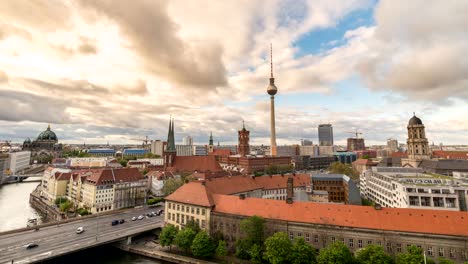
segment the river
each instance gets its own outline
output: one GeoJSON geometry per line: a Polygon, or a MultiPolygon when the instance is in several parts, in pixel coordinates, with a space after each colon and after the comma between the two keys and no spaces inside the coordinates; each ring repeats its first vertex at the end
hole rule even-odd
{"type": "MultiPolygon", "coordinates": [[[[29,204],[29,195],[36,187],[39,183],[35,182],[28,183],[25,182],[0,186],[0,232],[20,228],[26,227],[27,219],[31,217],[36,217],[40,221],[40,216],[29,204]]],[[[48,261],[42,263],[56,264],[54,263],[91,263],[114,264],[159,264],[163,262],[124,252],[108,245],[99,247],[71,254],[48,261]]]]}

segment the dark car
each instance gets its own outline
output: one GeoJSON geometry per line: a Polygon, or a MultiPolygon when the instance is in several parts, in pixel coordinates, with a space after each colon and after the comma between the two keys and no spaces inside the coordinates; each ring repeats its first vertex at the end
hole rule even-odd
{"type": "Polygon", "coordinates": [[[34,243],[30,243],[25,246],[27,250],[28,249],[31,249],[39,246],[37,245],[39,244],[32,242],[34,243]]]}
{"type": "Polygon", "coordinates": [[[123,220],[122,218],[120,221],[119,219],[119,224],[121,224],[125,222],[124,218],[123,220]]]}
{"type": "Polygon", "coordinates": [[[112,226],[118,225],[119,223],[119,221],[117,220],[113,220],[111,223],[112,226]]]}

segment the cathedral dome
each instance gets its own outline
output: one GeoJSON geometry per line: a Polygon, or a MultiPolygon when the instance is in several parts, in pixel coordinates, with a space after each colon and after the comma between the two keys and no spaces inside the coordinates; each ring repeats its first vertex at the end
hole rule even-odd
{"type": "Polygon", "coordinates": [[[423,124],[420,118],[419,118],[414,115],[409,121],[408,125],[410,126],[413,125],[421,125],[423,124]]]}
{"type": "Polygon", "coordinates": [[[37,138],[37,140],[51,140],[58,141],[56,134],[50,129],[50,124],[47,129],[39,134],[37,138]]]}
{"type": "Polygon", "coordinates": [[[29,137],[25,139],[27,140],[24,141],[24,143],[31,143],[31,141],[29,137]]]}

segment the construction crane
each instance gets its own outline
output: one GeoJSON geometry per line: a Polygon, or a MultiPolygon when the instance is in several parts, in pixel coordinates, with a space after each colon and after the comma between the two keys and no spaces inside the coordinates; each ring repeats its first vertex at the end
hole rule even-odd
{"type": "Polygon", "coordinates": [[[144,143],[142,144],[143,146],[148,145],[148,142],[152,142],[154,140],[150,140],[148,136],[144,136],[146,137],[144,139],[138,138],[130,138],[130,140],[140,141],[144,143]]]}
{"type": "Polygon", "coordinates": [[[351,132],[346,132],[349,133],[354,134],[356,138],[356,139],[360,137],[358,136],[364,134],[360,132],[358,132],[357,128],[355,131],[351,132]]]}

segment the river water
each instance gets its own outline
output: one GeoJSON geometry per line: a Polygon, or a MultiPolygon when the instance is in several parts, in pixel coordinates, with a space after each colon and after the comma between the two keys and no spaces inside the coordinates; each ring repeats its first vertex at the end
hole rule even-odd
{"type": "MultiPolygon", "coordinates": [[[[40,223],[40,216],[29,204],[29,195],[36,187],[39,183],[35,182],[28,183],[25,182],[0,186],[0,232],[20,228],[26,227],[27,219],[31,217],[38,218],[40,223]]],[[[163,262],[124,252],[108,245],[107,245],[71,254],[41,263],[48,263],[52,264],[59,263],[91,263],[114,264],[159,264],[163,262]]]]}

